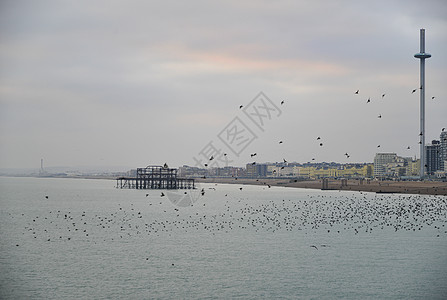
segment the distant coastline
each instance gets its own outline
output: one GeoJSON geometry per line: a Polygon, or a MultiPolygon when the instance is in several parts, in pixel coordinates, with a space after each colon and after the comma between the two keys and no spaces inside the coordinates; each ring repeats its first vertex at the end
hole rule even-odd
{"type": "MultiPolygon", "coordinates": [[[[351,180],[347,180],[346,185],[342,186],[341,180],[329,179],[327,190],[333,190],[356,191],[382,193],[418,194],[429,195],[447,195],[447,182],[433,181],[377,181],[373,180],[369,181],[351,180]]],[[[269,179],[229,178],[213,178],[200,178],[196,179],[197,182],[210,183],[221,183],[230,184],[278,186],[297,188],[322,189],[322,180],[308,180],[298,181],[287,179],[269,179]]]]}

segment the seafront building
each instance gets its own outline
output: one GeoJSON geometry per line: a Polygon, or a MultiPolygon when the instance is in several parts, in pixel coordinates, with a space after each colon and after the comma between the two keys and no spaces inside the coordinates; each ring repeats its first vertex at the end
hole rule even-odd
{"type": "Polygon", "coordinates": [[[268,163],[266,164],[262,164],[263,168],[256,170],[252,164],[246,164],[247,172],[247,177],[256,178],[260,177],[275,178],[297,178],[308,179],[331,178],[365,178],[372,177],[373,173],[373,164],[348,164],[326,163],[309,163],[305,164],[291,163],[268,163]]]}
{"type": "Polygon", "coordinates": [[[262,164],[250,163],[246,165],[246,176],[252,178],[262,178],[267,176],[267,172],[268,166],[267,164],[262,164]]]}
{"type": "Polygon", "coordinates": [[[246,177],[246,172],[245,168],[228,166],[220,168],[201,168],[184,165],[185,166],[179,167],[179,176],[188,178],[209,177],[207,176],[222,177],[246,177]]]}
{"type": "Polygon", "coordinates": [[[393,179],[398,178],[403,179],[407,178],[409,179],[417,177],[419,173],[420,161],[409,157],[401,157],[394,153],[376,153],[374,160],[374,177],[378,179],[393,179]]]}
{"type": "Polygon", "coordinates": [[[397,154],[395,153],[376,153],[374,160],[374,177],[378,178],[385,177],[386,175],[386,165],[388,164],[392,164],[396,163],[397,159],[397,154]]]}
{"type": "Polygon", "coordinates": [[[440,170],[442,171],[447,172],[447,131],[442,131],[440,135],[440,170]]]}
{"type": "Polygon", "coordinates": [[[425,146],[426,158],[426,171],[427,175],[434,175],[437,171],[441,170],[441,148],[440,141],[436,140],[433,140],[432,143],[425,146]]]}

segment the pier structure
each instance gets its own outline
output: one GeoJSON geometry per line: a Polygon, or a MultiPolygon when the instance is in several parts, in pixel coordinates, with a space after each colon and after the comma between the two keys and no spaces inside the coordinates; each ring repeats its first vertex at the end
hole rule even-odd
{"type": "Polygon", "coordinates": [[[121,177],[117,178],[117,183],[116,187],[122,189],[126,188],[131,189],[195,189],[195,184],[194,179],[181,178],[177,178],[177,169],[169,168],[165,165],[166,166],[148,166],[144,168],[137,168],[136,177],[121,177]]]}

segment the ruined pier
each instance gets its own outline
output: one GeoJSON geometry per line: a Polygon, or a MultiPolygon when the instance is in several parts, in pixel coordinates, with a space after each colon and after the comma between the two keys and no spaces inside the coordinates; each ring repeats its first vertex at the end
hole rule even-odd
{"type": "Polygon", "coordinates": [[[148,166],[144,168],[137,168],[136,177],[121,177],[117,178],[117,183],[116,187],[123,189],[127,188],[130,189],[195,189],[195,184],[194,179],[181,178],[177,178],[177,169],[169,168],[165,165],[166,166],[148,166]]]}

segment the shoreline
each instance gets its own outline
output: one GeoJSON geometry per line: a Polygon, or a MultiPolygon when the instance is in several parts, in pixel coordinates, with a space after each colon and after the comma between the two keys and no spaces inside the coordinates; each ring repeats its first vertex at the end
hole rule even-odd
{"type": "MultiPolygon", "coordinates": [[[[447,182],[429,181],[373,181],[347,180],[345,185],[342,185],[342,180],[329,179],[327,188],[323,190],[332,190],[355,191],[382,193],[412,194],[431,195],[440,195],[447,196],[447,182]]],[[[196,182],[201,183],[216,183],[231,184],[254,185],[262,185],[279,186],[297,188],[317,189],[322,190],[322,180],[314,180],[296,181],[288,179],[270,179],[230,178],[196,178],[196,182]]]]}
{"type": "MultiPolygon", "coordinates": [[[[228,184],[251,185],[263,185],[278,186],[296,188],[303,188],[321,190],[334,190],[384,193],[409,194],[432,195],[438,195],[447,196],[447,182],[435,181],[385,181],[365,180],[361,181],[357,179],[352,179],[346,180],[346,184],[342,186],[342,180],[328,179],[327,189],[323,189],[322,179],[316,180],[300,180],[286,179],[264,178],[255,179],[251,178],[227,178],[211,177],[206,179],[200,178],[194,178],[197,183],[215,183],[228,184]]],[[[116,180],[117,176],[106,176],[102,175],[82,176],[2,176],[3,177],[22,177],[45,178],[80,179],[93,179],[116,180]]]]}

